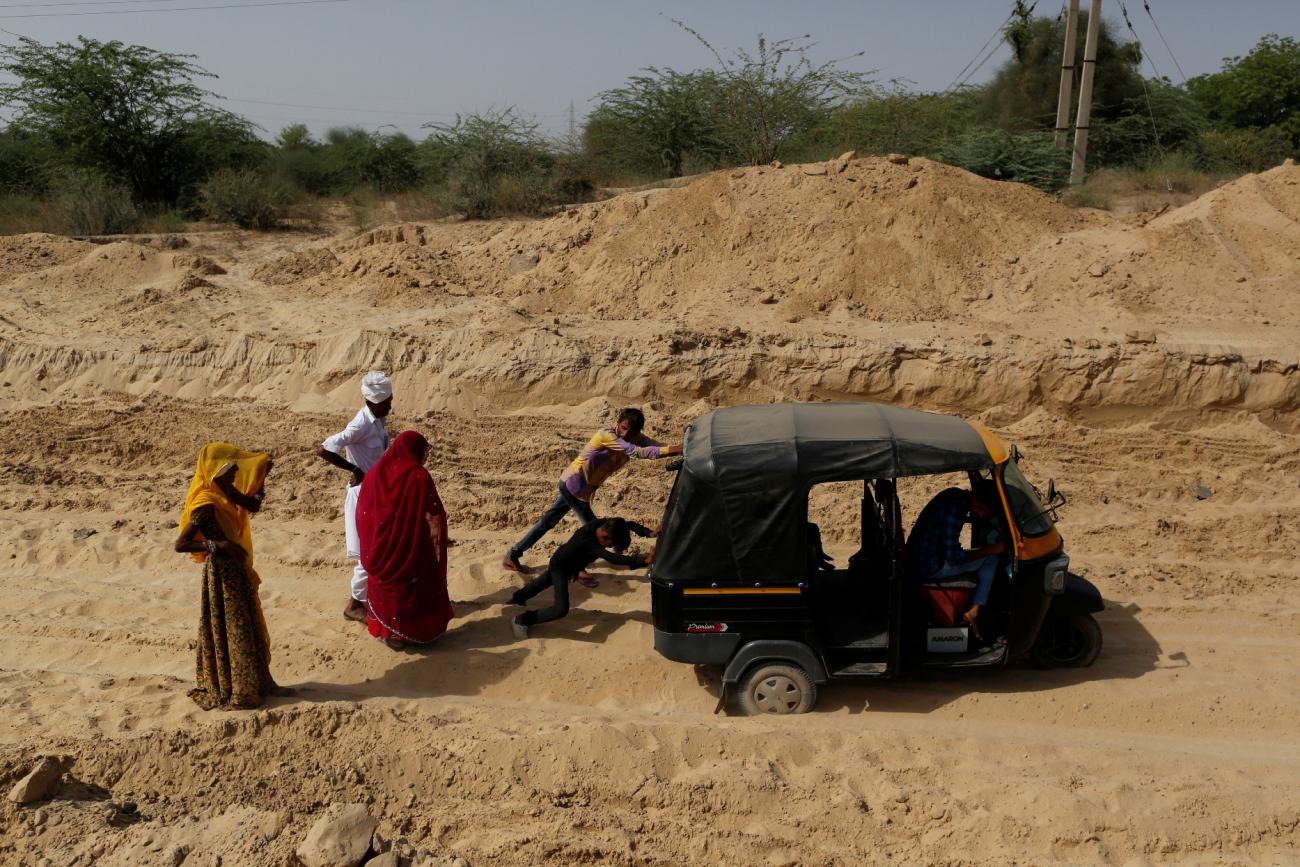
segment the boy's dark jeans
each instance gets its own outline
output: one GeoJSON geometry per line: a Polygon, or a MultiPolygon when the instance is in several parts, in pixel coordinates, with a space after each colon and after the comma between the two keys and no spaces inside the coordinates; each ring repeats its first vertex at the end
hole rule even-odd
{"type": "Polygon", "coordinates": [[[537,595],[549,586],[554,588],[554,598],[551,606],[542,609],[525,611],[518,619],[521,624],[528,626],[560,619],[567,615],[570,609],[569,594],[569,584],[573,576],[554,573],[548,568],[522,588],[514,593],[510,600],[516,604],[522,604],[537,595]]]}
{"type": "Polygon", "coordinates": [[[519,542],[509,550],[509,555],[516,560],[537,543],[542,537],[559,523],[567,512],[572,511],[583,526],[588,525],[596,519],[588,502],[582,501],[569,492],[563,481],[558,484],[558,497],[519,542]]]}

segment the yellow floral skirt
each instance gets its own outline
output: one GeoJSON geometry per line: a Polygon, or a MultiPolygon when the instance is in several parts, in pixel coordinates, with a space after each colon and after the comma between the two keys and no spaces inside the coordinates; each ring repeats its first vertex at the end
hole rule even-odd
{"type": "Polygon", "coordinates": [[[270,655],[269,642],[255,585],[244,566],[225,556],[213,555],[208,557],[204,567],[201,616],[198,635],[196,669],[197,687],[188,693],[199,706],[207,710],[218,708],[233,709],[258,707],[275,686],[269,670],[270,655]]]}

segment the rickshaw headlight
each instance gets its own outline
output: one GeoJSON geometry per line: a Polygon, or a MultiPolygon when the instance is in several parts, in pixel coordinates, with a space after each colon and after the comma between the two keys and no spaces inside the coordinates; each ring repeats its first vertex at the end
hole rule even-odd
{"type": "Polygon", "coordinates": [[[1044,591],[1049,594],[1060,594],[1064,591],[1066,575],[1068,571],[1069,561],[1068,556],[1063,556],[1047,564],[1044,575],[1044,591]]]}

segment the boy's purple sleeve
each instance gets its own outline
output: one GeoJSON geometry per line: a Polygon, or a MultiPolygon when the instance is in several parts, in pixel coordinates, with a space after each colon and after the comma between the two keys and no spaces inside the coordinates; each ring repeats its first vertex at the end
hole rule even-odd
{"type": "MultiPolygon", "coordinates": [[[[664,449],[657,443],[645,446],[638,446],[613,434],[610,447],[618,449],[631,457],[655,459],[662,457],[664,449]]],[[[652,443],[654,441],[646,440],[652,443]]]]}

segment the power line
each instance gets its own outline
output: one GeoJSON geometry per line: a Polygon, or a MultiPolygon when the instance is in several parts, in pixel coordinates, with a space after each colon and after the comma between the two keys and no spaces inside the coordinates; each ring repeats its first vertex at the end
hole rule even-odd
{"type": "Polygon", "coordinates": [[[24,3],[14,3],[0,4],[0,8],[46,8],[72,6],[130,5],[142,5],[150,3],[165,3],[178,2],[178,0],[83,0],[83,2],[24,3]]]}
{"type": "Polygon", "coordinates": [[[388,116],[405,116],[425,118],[436,116],[452,116],[446,113],[434,114],[435,113],[395,110],[371,109],[350,107],[328,106],[308,104],[300,104],[234,97],[223,96],[219,98],[225,101],[280,107],[287,107],[314,110],[350,112],[377,114],[388,116]]]}
{"type": "MultiPolygon", "coordinates": [[[[1158,126],[1145,76],[1139,71],[1139,76],[1153,129],[1154,138],[1157,149],[1163,157],[1165,153],[1160,137],[1158,126]]],[[[1161,78],[1153,61],[1142,47],[1141,41],[1132,25],[1127,8],[1123,0],[1118,0],[1125,23],[1130,33],[1133,37],[1143,58],[1146,59],[1157,79],[1161,78]]],[[[1166,187],[1173,189],[1167,177],[1166,177],[1166,187]]]]}
{"type": "Polygon", "coordinates": [[[1180,75],[1184,84],[1187,82],[1187,78],[1171,47],[1165,38],[1155,19],[1149,4],[1148,0],[1143,0],[1143,5],[1159,37],[1164,45],[1180,75]]]}
{"type": "Polygon", "coordinates": [[[73,12],[29,13],[0,15],[0,19],[46,18],[91,16],[96,15],[114,15],[236,9],[333,4],[355,2],[357,0],[272,0],[272,2],[240,3],[182,7],[167,7],[143,9],[117,10],[98,10],[73,12]]]}
{"type": "MultiPolygon", "coordinates": [[[[404,110],[373,109],[312,104],[301,104],[226,96],[216,97],[223,101],[314,110],[378,114],[391,117],[404,116],[423,118],[440,117],[450,118],[465,115],[469,112],[424,112],[404,110]]],[[[530,117],[566,118],[569,113],[539,113],[525,112],[530,117]]]]}
{"type": "Polygon", "coordinates": [[[978,50],[973,58],[959,71],[950,84],[944,91],[945,93],[952,90],[965,81],[962,77],[983,54],[988,47],[1000,36],[1005,39],[1004,29],[1015,15],[1014,9],[998,26],[983,46],[978,50]]]}
{"type": "MultiPolygon", "coordinates": [[[[1021,10],[1018,2],[1016,6],[1012,11],[1003,21],[977,53],[975,57],[960,71],[955,79],[942,93],[947,93],[956,88],[964,85],[977,74],[982,67],[988,62],[1007,39],[1006,34],[1006,27],[1010,22],[1021,10]],[[972,63],[976,65],[971,69],[972,63]]],[[[1023,11],[1026,16],[1031,15],[1038,4],[1039,0],[1035,0],[1023,11]]]]}
{"type": "Polygon", "coordinates": [[[997,52],[1001,48],[1002,40],[993,46],[983,58],[956,86],[960,87],[968,83],[997,52]]]}

